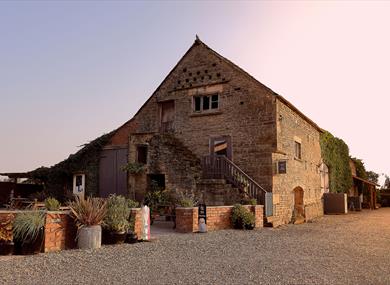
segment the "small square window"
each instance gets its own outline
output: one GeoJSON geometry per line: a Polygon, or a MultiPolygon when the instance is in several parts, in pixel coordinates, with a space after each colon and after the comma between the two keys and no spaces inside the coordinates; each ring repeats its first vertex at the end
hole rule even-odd
{"type": "Polygon", "coordinates": [[[193,110],[196,112],[209,111],[210,109],[214,109],[214,110],[219,108],[219,95],[217,94],[212,94],[214,95],[194,96],[193,99],[193,110]]]}
{"type": "Polygon", "coordinates": [[[278,173],[281,174],[286,174],[287,170],[287,161],[283,160],[279,161],[278,162],[278,173]]]}
{"type": "Polygon", "coordinates": [[[299,159],[303,158],[302,157],[301,143],[300,143],[296,141],[295,142],[295,157],[299,159]]]}

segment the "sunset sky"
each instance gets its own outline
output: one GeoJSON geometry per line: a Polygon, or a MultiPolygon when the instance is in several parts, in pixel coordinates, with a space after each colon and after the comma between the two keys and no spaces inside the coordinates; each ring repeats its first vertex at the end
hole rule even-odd
{"type": "Polygon", "coordinates": [[[142,104],[152,93],[194,41],[196,33],[209,46],[241,67],[263,83],[286,98],[320,126],[341,138],[349,145],[351,154],[363,159],[368,170],[390,174],[389,154],[390,58],[390,2],[357,1],[329,2],[282,1],[278,2],[143,2],[15,1],[0,1],[0,120],[1,124],[0,157],[0,172],[27,171],[42,166],[50,166],[64,159],[91,140],[116,128],[132,117],[142,104]]]}

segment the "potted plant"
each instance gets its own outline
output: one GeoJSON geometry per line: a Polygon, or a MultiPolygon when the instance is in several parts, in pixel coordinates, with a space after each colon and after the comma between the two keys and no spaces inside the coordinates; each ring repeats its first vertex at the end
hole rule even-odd
{"type": "Polygon", "coordinates": [[[0,218],[0,255],[10,255],[13,253],[14,249],[12,226],[12,223],[13,217],[10,213],[9,215],[0,218]]]}
{"type": "Polygon", "coordinates": [[[41,252],[44,238],[45,213],[42,211],[25,211],[17,214],[14,221],[13,226],[13,232],[15,244],[16,252],[24,255],[35,254],[41,252]]]}
{"type": "Polygon", "coordinates": [[[78,228],[77,239],[78,248],[83,249],[93,249],[101,247],[102,232],[101,225],[106,214],[107,209],[106,207],[106,203],[103,199],[99,198],[95,198],[89,197],[85,199],[76,196],[75,201],[70,202],[69,205],[72,214],[76,222],[78,228]]]}
{"type": "Polygon", "coordinates": [[[44,204],[45,202],[45,208],[49,211],[59,211],[60,209],[61,204],[60,203],[57,199],[50,197],[46,199],[45,198],[44,204]]]}
{"type": "Polygon", "coordinates": [[[107,200],[107,212],[104,218],[103,223],[103,242],[109,244],[119,244],[124,242],[126,237],[127,232],[130,226],[129,219],[130,214],[130,210],[129,203],[126,198],[122,196],[118,196],[114,194],[109,196],[107,200]]]}

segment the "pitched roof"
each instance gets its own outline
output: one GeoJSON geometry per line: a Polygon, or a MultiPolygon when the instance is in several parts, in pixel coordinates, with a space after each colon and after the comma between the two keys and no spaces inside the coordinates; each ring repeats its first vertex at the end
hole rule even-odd
{"type": "Polygon", "coordinates": [[[325,131],[321,128],[313,121],[305,115],[296,107],[290,102],[282,96],[278,94],[268,87],[259,81],[243,69],[211,48],[203,42],[202,42],[197,35],[193,44],[181,58],[164,79],[148,99],[141,107],[134,116],[135,117],[151,99],[173,72],[176,68],[191,50],[196,46],[201,45],[223,61],[224,62],[240,72],[259,85],[271,92],[275,97],[277,99],[282,102],[295,112],[302,118],[320,132],[324,132],[325,131]]]}

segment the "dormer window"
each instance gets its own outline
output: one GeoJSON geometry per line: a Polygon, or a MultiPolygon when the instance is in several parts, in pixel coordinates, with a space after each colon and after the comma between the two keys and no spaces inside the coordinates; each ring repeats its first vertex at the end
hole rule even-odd
{"type": "Polygon", "coordinates": [[[209,94],[211,95],[194,96],[193,99],[193,108],[194,112],[206,112],[212,110],[217,110],[219,107],[219,95],[217,94],[209,94]]]}

